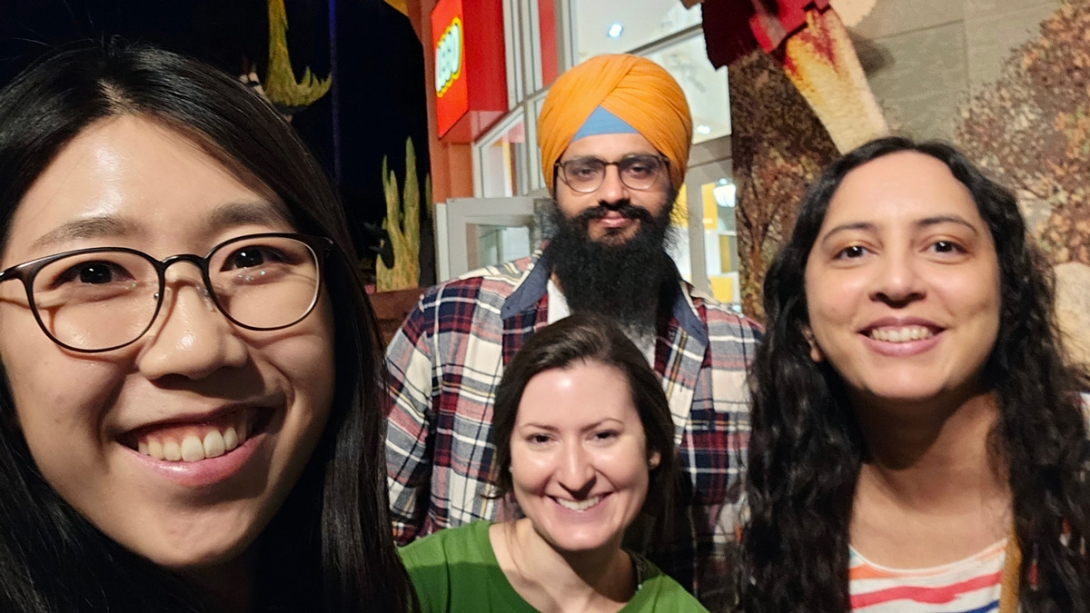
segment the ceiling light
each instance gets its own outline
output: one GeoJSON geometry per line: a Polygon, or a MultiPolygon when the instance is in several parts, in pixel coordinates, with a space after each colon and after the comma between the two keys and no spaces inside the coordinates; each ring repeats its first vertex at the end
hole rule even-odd
{"type": "Polygon", "coordinates": [[[706,135],[711,133],[711,126],[701,124],[696,127],[696,132],[702,135],[706,135]]]}
{"type": "Polygon", "coordinates": [[[622,24],[618,22],[614,22],[614,23],[610,25],[607,32],[607,36],[614,39],[618,38],[622,35],[624,28],[622,24]]]}

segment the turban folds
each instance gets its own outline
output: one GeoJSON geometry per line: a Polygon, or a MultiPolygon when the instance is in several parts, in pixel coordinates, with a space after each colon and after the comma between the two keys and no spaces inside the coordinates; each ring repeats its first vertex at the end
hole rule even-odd
{"type": "Polygon", "coordinates": [[[674,78],[662,67],[648,59],[624,54],[596,56],[564,73],[554,83],[545,99],[537,123],[537,131],[543,173],[549,192],[553,191],[554,166],[588,117],[600,106],[634,128],[668,159],[671,183],[677,188],[682,184],[686,170],[692,134],[692,121],[684,93],[674,78]]]}

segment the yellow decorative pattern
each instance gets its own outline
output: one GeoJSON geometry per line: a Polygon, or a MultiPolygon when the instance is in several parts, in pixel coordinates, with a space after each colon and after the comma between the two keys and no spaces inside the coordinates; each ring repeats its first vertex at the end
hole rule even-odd
{"type": "MultiPolygon", "coordinates": [[[[416,157],[411,138],[406,141],[406,175],[403,193],[399,198],[397,176],[388,169],[387,157],[383,157],[382,172],[387,214],[383,226],[387,233],[393,253],[393,267],[388,269],[380,257],[376,261],[376,290],[387,291],[417,287],[419,282],[420,214],[420,197],[416,172],[416,157]]],[[[425,196],[430,203],[430,177],[425,180],[425,196]]]]}
{"type": "Polygon", "coordinates": [[[287,45],[286,33],[288,28],[287,18],[284,0],[268,0],[269,32],[269,64],[263,88],[268,99],[283,111],[290,113],[309,106],[326,94],[331,87],[332,77],[317,79],[307,67],[300,82],[296,82],[287,45]]]}

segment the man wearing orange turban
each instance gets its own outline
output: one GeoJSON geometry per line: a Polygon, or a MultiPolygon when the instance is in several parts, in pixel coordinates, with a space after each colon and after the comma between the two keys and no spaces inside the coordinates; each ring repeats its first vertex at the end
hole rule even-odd
{"type": "MultiPolygon", "coordinates": [[[[744,373],[761,332],[755,324],[708,297],[695,295],[679,274],[667,250],[670,212],[685,176],[692,133],[691,117],[682,89],[666,70],[649,60],[627,54],[594,57],[557,78],[546,98],[537,124],[543,174],[555,204],[552,217],[555,229],[544,249],[533,256],[466,275],[428,291],[391,342],[388,353],[391,405],[387,435],[388,476],[395,537],[403,543],[445,527],[483,519],[503,519],[517,512],[512,502],[489,499],[489,475],[494,474],[491,417],[494,389],[513,354],[535,330],[575,312],[593,312],[613,319],[642,350],[661,378],[670,403],[685,482],[674,499],[672,542],[652,544],[649,557],[700,598],[727,576],[714,560],[734,526],[721,522],[740,487],[748,425],[744,373]]],[[[570,495],[581,501],[611,488],[605,474],[596,474],[570,495]]],[[[620,504],[608,495],[595,505],[620,504]]]]}
{"type": "Polygon", "coordinates": [[[581,130],[587,130],[588,119],[594,120],[604,112],[615,117],[648,140],[653,147],[669,159],[671,185],[677,190],[684,180],[692,134],[691,116],[683,91],[671,75],[659,65],[647,59],[630,55],[601,55],[590,59],[557,79],[545,100],[538,121],[538,137],[541,153],[543,175],[550,193],[554,190],[554,165],[572,142],[578,138],[581,130]]]}

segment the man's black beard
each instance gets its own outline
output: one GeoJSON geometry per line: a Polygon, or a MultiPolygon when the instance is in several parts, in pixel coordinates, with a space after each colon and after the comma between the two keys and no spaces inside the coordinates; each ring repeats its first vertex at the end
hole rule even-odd
{"type": "Polygon", "coordinates": [[[594,206],[569,219],[554,204],[553,219],[556,231],[544,249],[544,254],[572,312],[590,312],[611,318],[623,328],[640,336],[654,335],[658,313],[670,313],[680,289],[678,272],[666,249],[667,245],[671,207],[667,205],[657,218],[646,209],[623,202],[594,206]],[[611,211],[616,211],[626,218],[639,220],[638,232],[626,241],[610,235],[593,241],[588,234],[589,221],[603,217],[611,211]]]}

